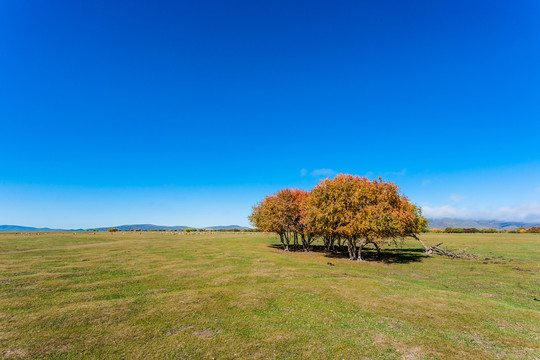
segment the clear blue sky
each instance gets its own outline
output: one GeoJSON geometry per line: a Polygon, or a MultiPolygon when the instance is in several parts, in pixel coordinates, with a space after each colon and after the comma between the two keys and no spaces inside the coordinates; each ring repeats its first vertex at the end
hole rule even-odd
{"type": "Polygon", "coordinates": [[[284,187],[311,188],[320,178],[343,172],[373,177],[379,175],[396,182],[411,199],[422,206],[426,215],[540,221],[540,3],[536,1],[165,1],[44,1],[6,0],[0,2],[0,224],[61,227],[88,227],[138,223],[201,226],[233,224],[246,225],[251,206],[266,194],[284,187]]]}

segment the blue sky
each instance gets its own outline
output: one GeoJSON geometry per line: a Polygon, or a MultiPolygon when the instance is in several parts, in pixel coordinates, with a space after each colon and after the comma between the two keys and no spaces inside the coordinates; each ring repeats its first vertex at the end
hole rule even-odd
{"type": "Polygon", "coordinates": [[[536,1],[454,1],[450,2],[358,1],[159,1],[31,1],[9,0],[0,2],[0,212],[0,224],[78,228],[133,223],[202,226],[222,224],[246,225],[251,206],[266,194],[287,187],[311,188],[319,179],[341,172],[375,177],[379,175],[396,182],[411,199],[423,207],[425,215],[535,221],[540,223],[540,4],[536,1]]]}

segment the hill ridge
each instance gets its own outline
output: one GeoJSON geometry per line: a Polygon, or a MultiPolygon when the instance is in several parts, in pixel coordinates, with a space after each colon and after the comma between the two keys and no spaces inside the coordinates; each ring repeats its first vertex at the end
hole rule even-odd
{"type": "MultiPolygon", "coordinates": [[[[179,226],[168,226],[149,224],[127,224],[123,225],[104,227],[100,227],[84,229],[83,228],[77,229],[57,229],[45,227],[43,228],[15,225],[0,225],[0,232],[25,231],[76,231],[95,230],[104,231],[110,228],[116,228],[120,230],[133,230],[137,229],[144,230],[184,230],[187,228],[201,228],[201,227],[179,226]]],[[[248,227],[244,227],[237,225],[226,225],[224,226],[218,226],[202,227],[204,229],[213,229],[217,230],[224,229],[249,229],[248,227]]]]}
{"type": "Polygon", "coordinates": [[[499,230],[514,230],[518,228],[529,228],[533,226],[539,226],[539,223],[529,222],[512,221],[494,220],[486,220],[464,219],[444,217],[446,218],[428,218],[429,224],[428,229],[443,229],[448,227],[453,228],[471,228],[484,229],[491,228],[499,230]]]}

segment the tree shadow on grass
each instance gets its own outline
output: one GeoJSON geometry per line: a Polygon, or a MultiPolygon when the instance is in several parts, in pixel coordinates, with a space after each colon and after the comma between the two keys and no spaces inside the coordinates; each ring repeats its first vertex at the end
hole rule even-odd
{"type": "MultiPolygon", "coordinates": [[[[382,249],[380,257],[377,257],[377,253],[375,249],[370,247],[365,247],[362,252],[362,260],[367,261],[380,262],[389,264],[396,263],[402,263],[402,264],[414,262],[421,262],[424,258],[428,257],[425,253],[424,249],[418,248],[392,248],[382,249]]],[[[324,253],[324,256],[328,258],[341,259],[348,259],[349,257],[347,247],[343,246],[329,252],[325,250],[324,246],[316,245],[309,251],[319,253],[324,253]]],[[[283,250],[281,244],[272,244],[268,246],[275,249],[283,250]]],[[[297,249],[291,247],[289,252],[305,252],[301,247],[297,249]]]]}

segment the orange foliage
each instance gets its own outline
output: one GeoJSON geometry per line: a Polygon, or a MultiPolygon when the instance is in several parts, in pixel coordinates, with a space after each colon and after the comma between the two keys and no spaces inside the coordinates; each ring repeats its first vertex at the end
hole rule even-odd
{"type": "Polygon", "coordinates": [[[364,177],[340,174],[334,178],[322,180],[310,193],[296,189],[284,189],[275,194],[267,196],[263,201],[254,207],[250,220],[259,230],[279,233],[284,249],[288,250],[291,238],[297,246],[299,237],[305,250],[309,249],[316,235],[324,239],[326,249],[329,250],[337,239],[339,245],[343,241],[347,242],[350,259],[359,259],[362,247],[370,243],[376,246],[377,250],[386,241],[415,235],[426,228],[427,222],[421,214],[421,210],[399,193],[399,188],[394,183],[385,181],[380,178],[372,181],[364,177]]]}

